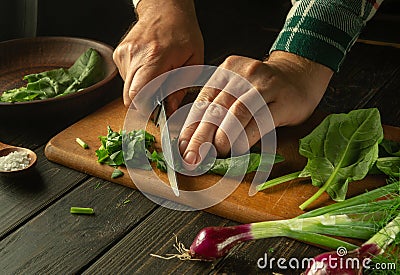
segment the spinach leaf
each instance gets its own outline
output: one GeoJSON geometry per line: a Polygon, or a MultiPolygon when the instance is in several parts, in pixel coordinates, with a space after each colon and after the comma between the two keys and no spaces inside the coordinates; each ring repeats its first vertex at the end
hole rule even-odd
{"type": "Polygon", "coordinates": [[[100,149],[96,150],[96,154],[98,158],[98,163],[106,164],[112,166],[119,166],[124,164],[122,149],[122,132],[114,132],[108,125],[108,131],[107,136],[99,136],[101,143],[100,149]]]}
{"type": "Polygon", "coordinates": [[[381,143],[380,142],[380,147],[384,150],[380,150],[380,156],[395,156],[400,157],[400,143],[394,141],[383,139],[381,143]]]}
{"type": "Polygon", "coordinates": [[[128,165],[135,168],[150,170],[151,168],[147,160],[146,149],[154,143],[155,138],[144,130],[132,131],[128,133],[124,131],[116,132],[112,130],[110,126],[108,126],[108,131],[107,136],[100,136],[101,146],[96,152],[99,163],[115,166],[128,165]],[[122,150],[123,146],[124,141],[126,144],[125,152],[122,150]]]}
{"type": "Polygon", "coordinates": [[[314,186],[320,187],[319,191],[307,201],[300,206],[301,210],[305,208],[316,199],[325,191],[336,201],[341,201],[345,199],[346,194],[349,183],[356,180],[360,180],[364,178],[378,157],[378,145],[383,138],[383,130],[381,125],[379,111],[375,108],[350,111],[348,114],[333,114],[329,116],[307,136],[300,140],[299,154],[308,158],[307,164],[299,176],[302,177],[310,176],[314,186]]]}
{"type": "Polygon", "coordinates": [[[164,156],[162,152],[158,152],[155,150],[154,149],[153,153],[148,152],[147,155],[148,158],[151,162],[155,162],[156,164],[156,166],[160,171],[165,172],[167,171],[167,167],[166,162],[164,156]]]}
{"type": "Polygon", "coordinates": [[[112,172],[111,178],[113,179],[123,176],[124,174],[121,170],[117,169],[114,169],[113,174],[112,172]]]}
{"type": "Polygon", "coordinates": [[[141,129],[142,130],[135,130],[128,133],[124,135],[124,143],[126,144],[124,154],[125,161],[125,165],[129,166],[129,167],[147,170],[151,170],[151,166],[148,161],[146,150],[155,140],[154,136],[148,134],[145,130],[141,129]]]}
{"type": "Polygon", "coordinates": [[[389,176],[398,177],[400,177],[400,157],[385,157],[381,158],[378,158],[376,162],[376,168],[377,168],[385,174],[389,176]]]}
{"type": "Polygon", "coordinates": [[[280,162],[284,160],[283,156],[277,155],[275,157],[271,154],[250,153],[244,155],[223,159],[216,159],[213,165],[209,171],[214,174],[232,176],[231,177],[239,176],[256,171],[257,170],[267,172],[268,169],[272,164],[280,162]],[[248,164],[246,164],[248,158],[248,164]]]}
{"type": "Polygon", "coordinates": [[[0,101],[13,103],[14,102],[20,102],[51,98],[76,92],[88,87],[103,79],[104,75],[103,60],[99,53],[93,49],[90,48],[81,55],[69,69],[61,68],[35,74],[26,75],[23,79],[28,82],[25,88],[23,87],[6,91],[0,96],[0,101]]]}

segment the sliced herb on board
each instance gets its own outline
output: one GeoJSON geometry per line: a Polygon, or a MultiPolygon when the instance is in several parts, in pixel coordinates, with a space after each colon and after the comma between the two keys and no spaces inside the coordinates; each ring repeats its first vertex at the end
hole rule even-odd
{"type": "Polygon", "coordinates": [[[117,168],[116,167],[112,173],[111,178],[113,179],[123,176],[124,174],[122,171],[117,168]]]}
{"type": "MultiPolygon", "coordinates": [[[[99,163],[106,164],[115,167],[127,165],[130,167],[147,170],[151,170],[151,166],[148,162],[154,163],[159,170],[166,172],[167,166],[162,152],[158,152],[154,149],[155,137],[143,129],[139,130],[134,130],[127,133],[124,131],[114,132],[109,125],[107,128],[107,135],[99,137],[101,144],[100,148],[95,152],[99,163]],[[123,138],[125,143],[125,153],[123,149],[123,138]]],[[[215,174],[233,176],[241,175],[253,172],[257,170],[261,171],[265,171],[266,167],[270,167],[273,164],[285,160],[282,156],[278,155],[254,153],[250,153],[250,155],[245,155],[223,159],[216,159],[209,172],[215,174]],[[247,168],[245,165],[248,160],[247,168]]]]}
{"type": "Polygon", "coordinates": [[[81,139],[80,138],[76,138],[76,141],[82,148],[87,149],[89,148],[88,144],[81,139]]]}
{"type": "Polygon", "coordinates": [[[46,99],[65,95],[77,92],[98,82],[104,78],[104,62],[101,56],[96,50],[90,48],[81,55],[69,69],[61,68],[34,74],[27,75],[22,79],[28,82],[26,86],[14,89],[8,91],[4,91],[0,97],[0,102],[8,102],[12,103],[46,99]]]}

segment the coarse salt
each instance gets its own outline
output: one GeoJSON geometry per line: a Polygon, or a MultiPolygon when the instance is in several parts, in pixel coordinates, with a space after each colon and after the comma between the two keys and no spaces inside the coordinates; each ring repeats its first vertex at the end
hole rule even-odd
{"type": "Polygon", "coordinates": [[[13,171],[22,169],[27,168],[29,164],[31,159],[28,154],[28,153],[24,152],[14,151],[3,157],[0,157],[0,171],[13,171]]]}

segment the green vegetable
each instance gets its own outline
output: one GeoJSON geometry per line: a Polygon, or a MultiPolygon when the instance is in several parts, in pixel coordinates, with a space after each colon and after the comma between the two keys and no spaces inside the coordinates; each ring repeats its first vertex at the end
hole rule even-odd
{"type": "Polygon", "coordinates": [[[368,264],[371,261],[365,261],[382,254],[389,244],[391,244],[396,238],[400,232],[400,215],[397,215],[393,220],[388,223],[377,233],[359,247],[351,251],[346,251],[346,254],[340,255],[340,263],[344,262],[349,263],[349,260],[354,263],[354,259],[358,263],[362,262],[364,264],[355,266],[355,265],[340,266],[331,262],[332,256],[335,258],[339,255],[338,250],[323,253],[314,257],[312,266],[309,266],[304,274],[306,275],[319,274],[361,274],[362,268],[367,268],[366,263],[368,264]]]}
{"type": "Polygon", "coordinates": [[[5,102],[20,102],[52,98],[57,96],[61,96],[76,92],[88,87],[103,79],[104,75],[103,61],[101,55],[95,50],[90,48],[81,55],[69,69],[62,68],[25,76],[23,79],[28,81],[26,87],[19,88],[3,92],[3,93],[0,97],[0,101],[5,102]]]}
{"type": "Polygon", "coordinates": [[[76,141],[82,148],[87,149],[89,148],[88,144],[79,138],[76,138],[76,141]]]}
{"type": "Polygon", "coordinates": [[[112,166],[119,166],[126,165],[126,161],[133,167],[150,170],[151,168],[146,159],[146,148],[150,147],[155,142],[155,137],[143,130],[133,131],[125,134],[125,131],[115,132],[108,125],[108,132],[107,136],[100,136],[101,146],[96,152],[99,163],[106,164],[112,166]],[[125,156],[122,149],[123,138],[126,139],[127,146],[125,156]]]}
{"type": "Polygon", "coordinates": [[[90,215],[94,214],[94,209],[92,208],[75,207],[71,207],[70,209],[70,213],[73,214],[83,214],[90,215]]]}
{"type": "MultiPolygon", "coordinates": [[[[151,152],[147,149],[152,148],[155,141],[155,137],[144,130],[134,130],[128,133],[124,131],[115,132],[108,126],[108,132],[106,136],[100,136],[101,145],[96,152],[99,163],[105,164],[116,167],[124,165],[128,165],[135,168],[147,170],[151,170],[151,167],[147,160],[156,163],[156,167],[166,173],[167,167],[163,153],[155,150],[151,152]],[[122,150],[124,141],[125,152],[122,150]]],[[[211,173],[222,175],[234,176],[246,174],[257,170],[264,171],[274,163],[281,162],[284,158],[279,155],[252,153],[249,155],[245,155],[224,159],[216,159],[210,170],[211,173]],[[248,157],[249,159],[247,167],[244,165],[248,157]]]]}
{"type": "Polygon", "coordinates": [[[115,168],[112,174],[111,177],[113,179],[123,176],[124,174],[122,171],[116,168],[116,170],[115,168]]]}
{"type": "Polygon", "coordinates": [[[167,167],[166,162],[164,158],[164,156],[162,152],[158,152],[155,150],[154,149],[153,153],[148,152],[147,156],[150,161],[156,163],[156,167],[163,172],[165,172],[167,171],[167,167]]]}
{"type": "Polygon", "coordinates": [[[151,167],[147,159],[148,153],[147,148],[151,147],[155,141],[155,137],[145,131],[146,130],[140,129],[142,130],[135,130],[130,132],[126,134],[123,133],[125,146],[124,156],[126,164],[130,167],[147,170],[151,170],[151,167]]]}
{"type": "Polygon", "coordinates": [[[375,165],[376,165],[377,170],[378,169],[385,174],[389,176],[396,177],[400,177],[400,157],[384,157],[382,158],[378,158],[375,165]]]}
{"type": "Polygon", "coordinates": [[[124,206],[125,205],[132,202],[131,201],[130,199],[127,199],[123,201],[124,206]]]}
{"type": "Polygon", "coordinates": [[[96,154],[98,158],[98,163],[106,164],[112,166],[119,166],[124,164],[122,149],[122,134],[118,132],[114,132],[108,125],[108,131],[107,136],[99,136],[101,143],[100,149],[96,150],[96,154]]]}
{"type": "Polygon", "coordinates": [[[271,187],[294,179],[298,178],[301,172],[298,171],[298,172],[291,173],[277,178],[275,178],[257,186],[257,190],[260,191],[271,187]]]}
{"type": "Polygon", "coordinates": [[[400,181],[388,185],[352,198],[350,202],[344,201],[320,208],[292,219],[269,221],[225,227],[209,227],[202,229],[194,240],[189,250],[180,246],[182,255],[176,255],[177,258],[184,257],[192,259],[213,260],[224,256],[239,242],[280,236],[284,236],[314,244],[335,249],[339,246],[343,246],[349,250],[358,248],[356,246],[330,236],[358,238],[366,240],[370,239],[367,243],[372,242],[379,245],[387,243],[388,238],[399,233],[400,224],[392,222],[380,225],[376,222],[382,220],[389,221],[395,218],[395,221],[399,220],[400,202],[400,197],[398,193],[400,186],[400,181]],[[382,198],[387,198],[382,204],[382,198]]]}
{"type": "Polygon", "coordinates": [[[239,156],[222,159],[216,159],[213,165],[209,171],[214,174],[232,176],[231,177],[239,176],[259,170],[260,171],[267,171],[264,169],[270,168],[272,164],[281,162],[285,159],[282,156],[263,153],[264,154],[256,153],[250,153],[250,155],[247,154],[239,156]],[[247,166],[245,165],[248,161],[247,166]]]}
{"type": "Polygon", "coordinates": [[[380,142],[380,147],[383,148],[384,153],[381,153],[382,150],[380,150],[380,155],[389,156],[395,156],[400,157],[400,143],[394,141],[383,139],[381,143],[380,142]]]}
{"type": "Polygon", "coordinates": [[[319,191],[299,207],[304,210],[325,191],[336,201],[341,201],[345,199],[346,194],[349,183],[355,180],[360,180],[364,178],[378,157],[378,145],[383,138],[383,131],[380,120],[379,111],[375,108],[350,111],[348,114],[334,114],[330,115],[306,137],[300,140],[299,154],[308,158],[307,164],[299,176],[304,177],[310,176],[314,186],[320,187],[319,191]]]}

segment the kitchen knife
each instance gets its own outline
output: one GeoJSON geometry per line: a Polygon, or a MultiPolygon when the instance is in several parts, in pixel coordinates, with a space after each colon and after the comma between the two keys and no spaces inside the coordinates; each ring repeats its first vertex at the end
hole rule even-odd
{"type": "Polygon", "coordinates": [[[156,123],[160,128],[161,136],[161,140],[163,148],[163,153],[165,160],[166,158],[167,173],[170,185],[175,195],[179,197],[179,192],[176,172],[174,166],[175,168],[174,156],[172,150],[172,146],[169,128],[165,110],[165,106],[164,101],[158,102],[159,106],[158,107],[158,112],[156,118],[156,123]]]}

